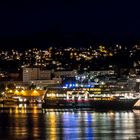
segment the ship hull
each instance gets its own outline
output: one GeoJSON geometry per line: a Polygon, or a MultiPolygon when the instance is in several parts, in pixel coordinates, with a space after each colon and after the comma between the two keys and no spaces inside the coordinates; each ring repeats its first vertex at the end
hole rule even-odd
{"type": "Polygon", "coordinates": [[[132,109],[134,105],[138,100],[139,99],[117,99],[119,100],[114,100],[110,101],[106,100],[91,100],[85,101],[87,100],[79,101],[61,100],[57,101],[51,100],[46,100],[42,103],[42,107],[45,108],[85,108],[102,109],[112,109],[127,110],[132,109]]]}

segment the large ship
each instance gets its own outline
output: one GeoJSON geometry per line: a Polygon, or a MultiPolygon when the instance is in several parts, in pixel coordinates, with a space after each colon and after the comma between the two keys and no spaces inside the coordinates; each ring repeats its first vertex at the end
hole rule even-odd
{"type": "Polygon", "coordinates": [[[105,90],[103,90],[99,88],[57,88],[48,88],[43,98],[42,108],[84,108],[103,109],[120,109],[125,110],[132,109],[134,105],[138,100],[138,93],[137,93],[133,91],[127,91],[121,90],[111,91],[107,89],[105,90]]]}

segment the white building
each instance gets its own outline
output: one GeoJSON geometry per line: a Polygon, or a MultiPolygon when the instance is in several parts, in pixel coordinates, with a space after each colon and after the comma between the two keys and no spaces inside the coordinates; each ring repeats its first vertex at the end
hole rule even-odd
{"type": "Polygon", "coordinates": [[[49,70],[42,70],[39,68],[23,68],[23,81],[24,83],[28,83],[32,80],[50,80],[51,78],[51,71],[49,70]]]}
{"type": "Polygon", "coordinates": [[[51,78],[51,71],[49,70],[40,70],[39,73],[39,78],[38,79],[46,80],[50,80],[51,78]]]}
{"type": "Polygon", "coordinates": [[[61,78],[68,77],[75,77],[77,75],[77,71],[75,70],[71,70],[73,71],[58,71],[54,72],[54,74],[56,78],[60,78],[61,76],[61,78]]]}
{"type": "Polygon", "coordinates": [[[31,83],[29,84],[33,83],[38,86],[40,87],[44,87],[48,85],[55,85],[63,83],[62,82],[61,78],[55,78],[51,80],[34,80],[30,81],[31,83]]]}
{"type": "Polygon", "coordinates": [[[98,71],[90,71],[90,75],[96,75],[94,76],[103,75],[114,75],[115,71],[114,73],[114,70],[102,70],[98,71]]]}
{"type": "Polygon", "coordinates": [[[53,73],[54,74],[54,78],[52,80],[51,77],[51,73],[52,73],[51,70],[42,70],[39,68],[23,68],[23,83],[29,84],[34,83],[36,85],[41,86],[52,85],[57,84],[61,84],[62,82],[62,78],[69,77],[75,77],[77,75],[77,71],[76,70],[70,71],[57,71],[53,73]]]}

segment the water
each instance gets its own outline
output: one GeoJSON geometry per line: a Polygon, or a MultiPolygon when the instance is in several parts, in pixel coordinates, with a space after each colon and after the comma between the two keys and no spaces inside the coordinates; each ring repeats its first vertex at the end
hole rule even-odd
{"type": "Polygon", "coordinates": [[[84,111],[68,109],[50,109],[46,110],[46,113],[43,113],[39,106],[27,106],[19,105],[21,106],[16,106],[12,107],[10,106],[0,107],[0,140],[5,139],[10,140],[17,139],[15,140],[37,139],[64,140],[76,140],[74,139],[81,140],[85,139],[90,140],[124,140],[131,140],[140,139],[140,111],[120,111],[112,112],[114,111],[101,112],[91,111],[93,110],[88,111],[84,111]]]}

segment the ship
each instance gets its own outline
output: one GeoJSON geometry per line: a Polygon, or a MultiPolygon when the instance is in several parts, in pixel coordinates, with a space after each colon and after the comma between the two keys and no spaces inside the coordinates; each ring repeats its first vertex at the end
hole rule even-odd
{"type": "Polygon", "coordinates": [[[132,109],[135,104],[139,99],[138,97],[138,93],[131,91],[113,91],[107,90],[103,91],[102,89],[98,88],[73,88],[75,89],[67,88],[48,88],[43,98],[42,107],[43,108],[85,108],[102,109],[100,110],[109,109],[128,110],[132,109]]]}

